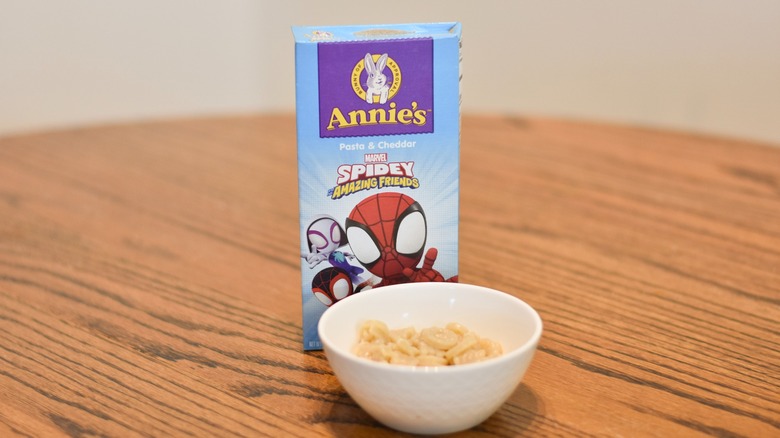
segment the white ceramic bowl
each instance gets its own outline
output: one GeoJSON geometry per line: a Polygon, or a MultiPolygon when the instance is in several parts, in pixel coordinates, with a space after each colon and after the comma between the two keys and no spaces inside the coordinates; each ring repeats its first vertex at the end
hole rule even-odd
{"type": "Polygon", "coordinates": [[[516,389],[531,361],[542,333],[542,322],[536,311],[526,303],[508,294],[479,286],[454,283],[411,283],[383,287],[357,294],[335,304],[322,315],[318,328],[324,351],[336,376],[354,401],[373,417],[389,427],[407,432],[423,434],[441,434],[467,429],[480,423],[493,414],[516,389]],[[450,322],[461,323],[479,336],[500,342],[505,350],[502,356],[477,363],[445,367],[417,367],[386,364],[357,357],[352,350],[357,343],[358,327],[369,318],[384,321],[390,329],[413,326],[418,330],[432,326],[443,326],[450,322]]]}

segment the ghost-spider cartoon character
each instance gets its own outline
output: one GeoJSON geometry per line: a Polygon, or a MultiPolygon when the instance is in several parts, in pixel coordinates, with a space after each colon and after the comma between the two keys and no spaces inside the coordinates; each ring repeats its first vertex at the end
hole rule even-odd
{"type": "Polygon", "coordinates": [[[343,229],[335,219],[326,215],[322,215],[315,218],[308,226],[306,231],[307,243],[310,252],[301,254],[302,258],[306,260],[311,269],[327,259],[333,267],[343,270],[350,278],[353,284],[360,284],[364,281],[359,276],[365,269],[350,264],[349,260],[355,257],[348,252],[338,250],[347,244],[347,237],[343,229]]]}

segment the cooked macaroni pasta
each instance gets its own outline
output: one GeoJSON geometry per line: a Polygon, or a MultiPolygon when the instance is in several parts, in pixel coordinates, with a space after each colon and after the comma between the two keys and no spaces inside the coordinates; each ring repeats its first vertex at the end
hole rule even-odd
{"type": "Polygon", "coordinates": [[[459,323],[450,323],[443,327],[431,327],[423,329],[419,332],[412,327],[390,330],[383,321],[370,320],[360,325],[358,343],[354,351],[360,357],[376,361],[402,365],[425,366],[441,366],[456,365],[477,362],[503,354],[502,346],[497,342],[479,337],[459,323]]]}

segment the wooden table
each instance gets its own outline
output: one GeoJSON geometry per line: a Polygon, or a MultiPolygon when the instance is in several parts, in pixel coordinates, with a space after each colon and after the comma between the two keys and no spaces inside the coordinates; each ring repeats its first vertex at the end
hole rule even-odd
{"type": "MultiPolygon", "coordinates": [[[[321,352],[302,352],[295,130],[292,115],[140,123],[17,136],[0,140],[0,436],[388,436],[396,434],[373,421],[346,395],[321,352]]],[[[780,148],[637,128],[509,117],[464,117],[462,131],[461,237],[460,280],[509,291],[537,308],[546,326],[537,356],[519,389],[495,416],[463,435],[532,436],[780,436],[780,148]]]]}

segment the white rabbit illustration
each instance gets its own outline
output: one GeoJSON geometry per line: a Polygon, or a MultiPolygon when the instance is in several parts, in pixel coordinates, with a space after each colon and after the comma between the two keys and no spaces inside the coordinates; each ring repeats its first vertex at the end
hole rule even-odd
{"type": "Polygon", "coordinates": [[[381,55],[375,65],[370,52],[365,55],[364,63],[368,76],[366,83],[367,88],[366,93],[366,102],[370,104],[374,104],[373,97],[379,95],[379,104],[383,104],[387,102],[389,88],[386,75],[382,73],[385,67],[388,57],[387,53],[381,55]]]}

